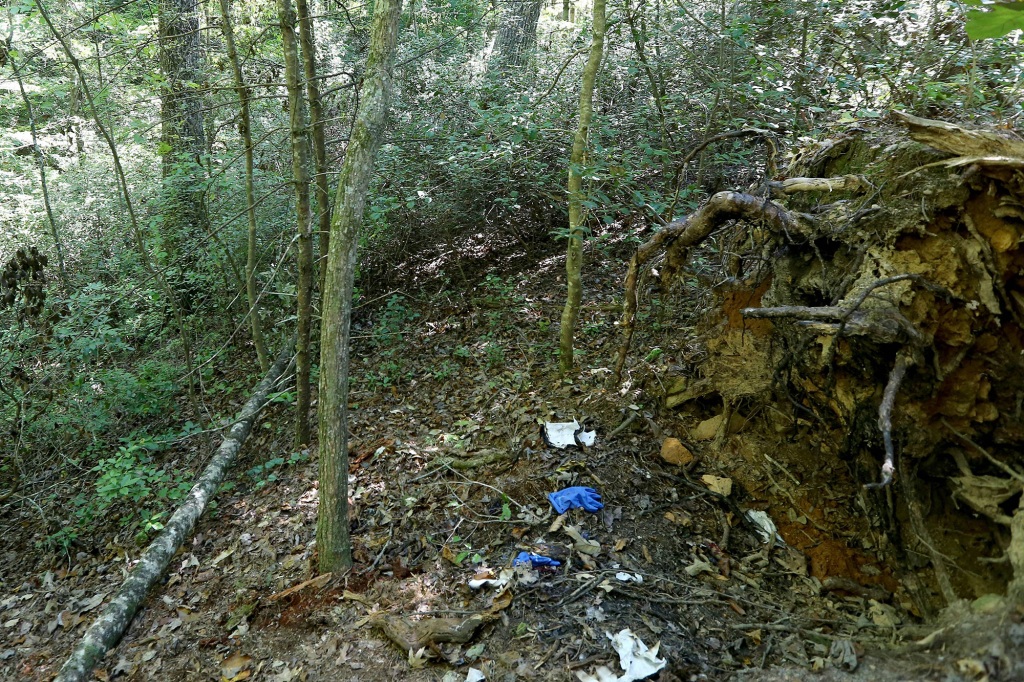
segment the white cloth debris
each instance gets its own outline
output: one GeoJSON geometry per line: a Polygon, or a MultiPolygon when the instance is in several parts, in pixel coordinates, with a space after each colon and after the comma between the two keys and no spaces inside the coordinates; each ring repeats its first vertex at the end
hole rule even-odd
{"type": "Polygon", "coordinates": [[[549,444],[561,450],[568,446],[574,446],[581,444],[588,447],[593,446],[596,441],[596,431],[583,431],[581,425],[574,419],[572,422],[548,422],[544,424],[545,437],[549,444]]]}
{"type": "Polygon", "coordinates": [[[621,675],[617,675],[605,666],[599,666],[592,674],[577,670],[576,675],[580,682],[632,682],[650,677],[665,667],[667,661],[657,656],[660,645],[660,641],[649,649],[630,629],[625,629],[614,635],[606,633],[619,657],[620,666],[625,672],[621,675]]]}

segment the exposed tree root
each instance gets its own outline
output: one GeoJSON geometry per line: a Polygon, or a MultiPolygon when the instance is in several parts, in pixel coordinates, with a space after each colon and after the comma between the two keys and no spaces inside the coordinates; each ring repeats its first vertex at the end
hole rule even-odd
{"type": "Polygon", "coordinates": [[[882,433],[885,451],[885,459],[881,469],[882,477],[879,483],[869,483],[867,487],[884,487],[890,485],[895,469],[895,457],[892,436],[892,413],[896,395],[905,376],[908,367],[911,361],[911,353],[903,349],[898,353],[887,383],[879,409],[878,426],[882,433]]]}
{"type": "MultiPolygon", "coordinates": [[[[715,194],[701,209],[687,217],[668,224],[637,250],[630,262],[625,281],[623,315],[621,320],[622,340],[612,377],[612,385],[621,383],[622,373],[632,340],[637,306],[636,288],[640,269],[659,251],[670,246],[678,252],[687,250],[701,243],[718,227],[728,220],[741,219],[764,222],[781,231],[796,229],[797,219],[782,207],[770,201],[745,193],[727,191],[715,194]]],[[[682,258],[674,258],[675,264],[680,267],[682,258]]],[[[672,273],[665,273],[665,277],[670,277],[672,273]]]]}

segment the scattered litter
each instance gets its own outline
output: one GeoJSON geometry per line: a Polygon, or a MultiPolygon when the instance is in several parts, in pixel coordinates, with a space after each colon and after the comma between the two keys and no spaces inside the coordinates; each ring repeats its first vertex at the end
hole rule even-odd
{"type": "Polygon", "coordinates": [[[623,582],[634,582],[638,584],[643,584],[643,577],[639,574],[635,574],[624,572],[617,572],[615,578],[623,582]]]}
{"type": "Polygon", "coordinates": [[[596,431],[583,431],[581,425],[574,419],[572,422],[548,422],[544,424],[544,435],[546,440],[551,446],[562,449],[568,446],[593,446],[596,441],[596,431]]]}
{"type": "Polygon", "coordinates": [[[614,635],[606,633],[619,657],[620,667],[625,671],[622,675],[618,676],[605,666],[600,666],[591,674],[577,670],[576,675],[580,682],[632,682],[650,677],[665,667],[667,661],[657,656],[660,645],[660,641],[650,649],[629,629],[625,629],[614,635]]]}
{"type": "Polygon", "coordinates": [[[604,507],[601,496],[595,489],[590,487],[574,486],[553,493],[549,493],[547,497],[558,514],[563,514],[571,508],[580,508],[592,513],[599,511],[604,507]]]}
{"type": "Polygon", "coordinates": [[[784,546],[786,544],[778,533],[776,525],[765,511],[755,510],[749,510],[746,515],[755,525],[758,532],[761,537],[763,542],[768,543],[774,539],[775,544],[784,546]]]}
{"type": "Polygon", "coordinates": [[[442,682],[480,682],[486,679],[486,677],[479,669],[473,668],[469,668],[465,677],[456,671],[451,670],[445,673],[442,679],[442,682]]]}
{"type": "Polygon", "coordinates": [[[732,488],[732,478],[720,477],[708,474],[702,476],[700,480],[713,492],[721,495],[727,497],[731,494],[732,488]]]}
{"type": "Polygon", "coordinates": [[[528,565],[532,567],[543,567],[548,566],[553,567],[562,565],[560,561],[534,553],[523,551],[517,555],[513,561],[513,566],[528,565]]]}
{"type": "Polygon", "coordinates": [[[496,576],[492,569],[486,569],[479,572],[470,580],[468,584],[470,588],[476,590],[485,587],[501,588],[509,584],[514,574],[514,570],[506,568],[501,570],[496,576]]]}

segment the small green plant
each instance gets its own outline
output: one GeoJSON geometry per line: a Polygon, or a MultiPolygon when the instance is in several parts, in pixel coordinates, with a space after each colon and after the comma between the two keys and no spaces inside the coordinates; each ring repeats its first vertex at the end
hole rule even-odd
{"type": "Polygon", "coordinates": [[[503,346],[493,341],[491,341],[486,344],[484,349],[486,364],[489,369],[496,370],[504,367],[506,363],[506,359],[505,350],[503,346]]]}
{"type": "Polygon", "coordinates": [[[414,311],[406,305],[402,296],[396,294],[390,297],[378,320],[374,336],[375,343],[379,346],[395,344],[401,341],[406,327],[420,317],[419,313],[414,311]]]}
{"type": "Polygon", "coordinates": [[[289,455],[287,459],[283,457],[275,457],[261,464],[255,466],[246,471],[246,475],[253,480],[256,488],[261,488],[278,480],[279,476],[275,470],[279,470],[285,467],[289,467],[308,460],[310,455],[307,449],[299,452],[294,452],[289,455]]]}
{"type": "Polygon", "coordinates": [[[441,380],[446,380],[457,374],[459,370],[459,365],[451,360],[445,360],[437,367],[431,371],[431,375],[436,379],[441,380]]]}

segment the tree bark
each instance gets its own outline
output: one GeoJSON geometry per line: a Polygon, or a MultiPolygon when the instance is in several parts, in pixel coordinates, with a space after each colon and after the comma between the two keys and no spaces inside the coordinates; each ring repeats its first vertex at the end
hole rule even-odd
{"type": "Polygon", "coordinates": [[[315,174],[314,182],[317,210],[317,220],[319,236],[319,290],[322,296],[331,220],[331,209],[327,171],[325,127],[322,102],[317,78],[315,42],[313,22],[310,14],[307,0],[297,0],[297,5],[304,74],[306,81],[306,90],[309,106],[315,174]]]}
{"type": "Polygon", "coordinates": [[[582,203],[582,173],[586,158],[587,143],[593,110],[593,96],[597,74],[602,60],[606,25],[605,0],[594,0],[593,11],[592,44],[584,72],[579,104],[579,124],[574,139],[569,166],[568,190],[569,198],[569,232],[566,267],[567,279],[567,300],[561,317],[560,338],[560,367],[565,374],[573,370],[574,363],[573,353],[574,333],[582,296],[581,274],[582,266],[582,249],[585,232],[582,203]]]}
{"type": "Polygon", "coordinates": [[[296,15],[289,0],[278,0],[285,64],[285,76],[289,99],[293,175],[296,195],[298,280],[297,287],[297,319],[298,335],[296,363],[296,409],[295,444],[297,448],[310,444],[309,412],[311,405],[310,368],[311,364],[310,351],[312,310],[311,305],[313,270],[313,258],[308,166],[309,162],[309,144],[306,127],[304,99],[300,83],[298,49],[295,32],[296,15]]]}
{"type": "Polygon", "coordinates": [[[118,643],[154,582],[161,576],[184,541],[190,534],[223,480],[225,475],[250,432],[254,418],[266,403],[268,394],[284,373],[291,357],[290,343],[279,355],[268,373],[257,386],[209,464],[184,501],[167,523],[159,535],[143,554],[137,564],[99,617],[92,623],[60,670],[54,682],[80,682],[91,678],[92,670],[108,651],[118,643]]]}
{"type": "Polygon", "coordinates": [[[194,267],[201,228],[206,222],[204,200],[202,159],[206,152],[206,137],[203,124],[203,97],[199,86],[203,81],[203,54],[200,39],[199,0],[160,0],[158,19],[160,67],[165,80],[161,93],[161,122],[162,170],[164,179],[163,236],[170,262],[178,261],[179,267],[169,277],[182,296],[186,310],[191,309],[191,293],[184,283],[186,272],[194,267]]]}
{"type": "Polygon", "coordinates": [[[504,73],[511,69],[522,67],[526,62],[536,43],[536,36],[542,0],[509,0],[502,16],[495,47],[496,65],[500,73],[504,73]]]}
{"type": "Polygon", "coordinates": [[[257,229],[255,206],[253,142],[251,132],[250,93],[243,76],[235,47],[233,26],[229,0],[220,0],[222,19],[222,28],[225,40],[227,54],[232,67],[233,75],[240,106],[239,131],[244,146],[245,160],[245,182],[248,223],[247,254],[245,269],[245,282],[252,335],[261,371],[266,372],[270,364],[263,336],[262,322],[259,313],[259,300],[255,275],[255,268],[257,257],[256,241],[257,229]]]}
{"type": "Polygon", "coordinates": [[[324,302],[321,327],[321,352],[319,398],[319,489],[320,503],[317,527],[317,545],[321,572],[337,571],[352,565],[348,522],[347,485],[348,469],[347,440],[347,410],[351,309],[358,240],[376,153],[382,141],[393,77],[392,73],[402,0],[379,0],[375,5],[370,45],[361,97],[345,158],[341,169],[335,203],[324,288],[324,302]]]}

